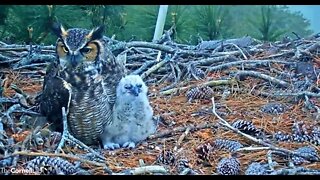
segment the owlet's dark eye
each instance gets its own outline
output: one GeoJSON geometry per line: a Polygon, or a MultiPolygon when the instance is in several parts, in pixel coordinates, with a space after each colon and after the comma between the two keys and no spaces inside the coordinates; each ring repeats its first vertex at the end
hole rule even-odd
{"type": "Polygon", "coordinates": [[[132,87],[132,85],[131,84],[127,84],[123,87],[126,89],[131,89],[132,87]]]}
{"type": "Polygon", "coordinates": [[[92,49],[89,47],[85,47],[81,49],[81,52],[85,54],[86,54],[90,53],[92,49]]]}
{"type": "Polygon", "coordinates": [[[143,86],[140,84],[138,84],[137,87],[140,88],[143,86]]]}

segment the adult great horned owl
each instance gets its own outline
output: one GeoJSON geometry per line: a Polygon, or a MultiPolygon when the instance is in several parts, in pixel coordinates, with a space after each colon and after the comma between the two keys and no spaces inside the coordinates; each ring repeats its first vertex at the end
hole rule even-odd
{"type": "Polygon", "coordinates": [[[114,149],[122,147],[134,148],[137,143],[146,139],[149,135],[153,134],[156,130],[156,124],[152,118],[153,114],[153,110],[149,103],[147,95],[148,88],[143,81],[140,76],[136,75],[129,75],[123,78],[122,78],[117,88],[116,100],[113,112],[113,119],[111,123],[105,127],[104,132],[102,135],[102,142],[105,149],[114,149]]]}
{"type": "Polygon", "coordinates": [[[62,130],[62,117],[61,108],[65,106],[67,113],[68,126],[72,135],[84,143],[88,145],[98,144],[100,136],[103,131],[103,127],[112,120],[112,111],[116,96],[116,87],[121,79],[126,73],[123,61],[119,63],[106,46],[107,42],[103,36],[103,26],[91,30],[76,28],[65,30],[61,24],[54,26],[54,30],[58,38],[56,44],[57,61],[52,63],[47,70],[40,102],[40,112],[47,117],[49,121],[56,125],[58,130],[62,130]]]}

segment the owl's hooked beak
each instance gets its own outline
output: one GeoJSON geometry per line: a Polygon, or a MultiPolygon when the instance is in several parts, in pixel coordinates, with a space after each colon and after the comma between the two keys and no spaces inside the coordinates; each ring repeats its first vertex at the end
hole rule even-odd
{"type": "Polygon", "coordinates": [[[79,53],[72,53],[70,57],[70,61],[72,66],[74,67],[78,67],[77,66],[80,62],[81,61],[81,57],[79,53]]]}
{"type": "Polygon", "coordinates": [[[139,96],[139,94],[141,91],[141,87],[136,86],[132,86],[132,89],[131,87],[130,92],[135,96],[139,96]]]}

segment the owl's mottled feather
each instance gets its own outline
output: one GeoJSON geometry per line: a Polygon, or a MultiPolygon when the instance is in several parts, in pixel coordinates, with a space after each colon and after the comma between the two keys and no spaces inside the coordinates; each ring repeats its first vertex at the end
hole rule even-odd
{"type": "Polygon", "coordinates": [[[153,114],[153,110],[149,102],[147,95],[148,88],[142,80],[140,76],[136,75],[129,75],[123,78],[122,78],[117,88],[117,98],[115,103],[114,110],[113,118],[112,122],[105,127],[105,130],[102,136],[102,141],[105,149],[112,149],[122,147],[134,147],[136,143],[140,142],[144,140],[156,131],[156,125],[152,118],[153,114]]]}
{"type": "MultiPolygon", "coordinates": [[[[57,53],[58,59],[55,68],[48,68],[43,87],[43,91],[40,106],[41,112],[47,116],[48,120],[56,124],[62,124],[61,114],[61,108],[67,104],[68,100],[66,93],[71,91],[71,98],[67,116],[69,126],[71,134],[84,143],[88,145],[94,144],[98,144],[100,136],[103,132],[103,128],[112,118],[112,111],[116,96],[116,87],[120,80],[125,74],[125,68],[123,62],[118,62],[111,52],[107,47],[103,37],[101,27],[91,31],[85,29],[75,28],[66,30],[60,25],[60,29],[56,29],[58,37],[57,44],[57,53]],[[57,79],[62,79],[70,85],[70,91],[64,88],[60,88],[61,82],[57,79]]],[[[61,125],[59,129],[63,129],[61,125]]]]}

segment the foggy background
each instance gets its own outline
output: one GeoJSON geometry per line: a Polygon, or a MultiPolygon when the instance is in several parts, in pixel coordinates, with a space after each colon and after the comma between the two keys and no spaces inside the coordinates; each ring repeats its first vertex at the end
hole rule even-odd
{"type": "Polygon", "coordinates": [[[310,20],[311,28],[315,33],[319,33],[320,31],[320,5],[288,5],[289,8],[293,11],[300,11],[303,15],[306,18],[310,20]]]}

